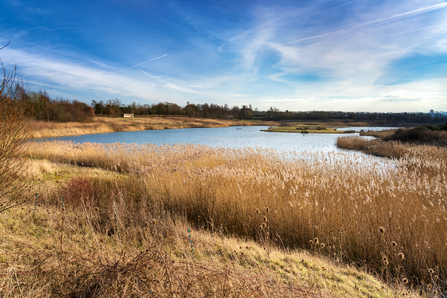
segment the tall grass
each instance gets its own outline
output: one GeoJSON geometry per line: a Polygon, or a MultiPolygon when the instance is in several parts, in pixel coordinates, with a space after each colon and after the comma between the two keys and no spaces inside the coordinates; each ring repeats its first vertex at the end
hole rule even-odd
{"type": "MultiPolygon", "coordinates": [[[[431,147],[397,147],[391,150],[406,152],[401,158],[386,160],[343,153],[285,153],[264,149],[227,149],[193,145],[176,145],[170,146],[111,144],[77,144],[66,142],[39,142],[30,145],[29,155],[34,158],[44,158],[57,162],[111,169],[128,174],[125,179],[86,179],[92,188],[70,186],[60,190],[75,193],[79,188],[91,190],[82,194],[93,208],[110,209],[114,200],[126,202],[127,213],[146,212],[157,218],[162,218],[167,214],[183,215],[196,226],[230,235],[238,235],[255,239],[268,249],[270,245],[293,248],[307,248],[340,262],[352,263],[366,267],[389,281],[408,279],[410,284],[436,286],[447,277],[447,254],[446,167],[447,149],[431,147]]],[[[125,227],[144,224],[129,216],[128,222],[121,222],[125,227]]],[[[80,209],[80,203],[66,203],[80,209]]]]}

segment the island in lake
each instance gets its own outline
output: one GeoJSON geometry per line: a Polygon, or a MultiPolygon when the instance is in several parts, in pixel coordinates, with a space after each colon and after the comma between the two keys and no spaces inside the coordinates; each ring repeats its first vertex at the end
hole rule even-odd
{"type": "Polygon", "coordinates": [[[269,132],[298,133],[307,134],[311,133],[326,134],[347,134],[353,133],[357,132],[353,130],[349,130],[341,131],[336,129],[343,127],[342,126],[332,127],[328,127],[316,125],[299,125],[297,126],[274,126],[270,127],[266,130],[260,130],[262,131],[269,132]]]}

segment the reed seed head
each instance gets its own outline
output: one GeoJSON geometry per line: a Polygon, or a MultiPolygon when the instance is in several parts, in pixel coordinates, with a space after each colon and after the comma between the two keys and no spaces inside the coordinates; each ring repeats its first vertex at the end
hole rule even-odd
{"type": "Polygon", "coordinates": [[[401,281],[405,284],[409,283],[408,282],[408,279],[406,278],[405,278],[401,281]]]}
{"type": "Polygon", "coordinates": [[[266,228],[266,224],[265,221],[262,225],[263,228],[266,228]]]}
{"type": "Polygon", "coordinates": [[[320,245],[321,248],[324,248],[325,246],[324,242],[323,244],[322,242],[320,245]]]}
{"type": "Polygon", "coordinates": [[[397,247],[397,243],[394,241],[392,241],[392,245],[393,247],[397,247]]]}
{"type": "Polygon", "coordinates": [[[403,260],[405,257],[406,256],[402,253],[399,253],[398,256],[399,259],[403,260]]]}
{"type": "Polygon", "coordinates": [[[264,216],[263,218],[264,222],[267,222],[267,217],[264,216]]]}
{"type": "Polygon", "coordinates": [[[98,212],[99,212],[99,207],[95,207],[95,211],[98,212]]]}
{"type": "Polygon", "coordinates": [[[313,245],[313,240],[310,240],[309,243],[311,245],[313,245]]]}
{"type": "Polygon", "coordinates": [[[262,230],[263,228],[262,224],[261,226],[260,224],[259,229],[262,230]]]}
{"type": "Polygon", "coordinates": [[[154,225],[158,222],[154,219],[153,218],[152,222],[154,225]]]}
{"type": "Polygon", "coordinates": [[[434,278],[436,280],[438,280],[439,279],[438,275],[435,275],[434,278]]]}
{"type": "Polygon", "coordinates": [[[258,214],[259,216],[260,212],[259,209],[256,209],[256,214],[258,214]]]}
{"type": "Polygon", "coordinates": [[[268,214],[269,210],[269,207],[266,207],[266,211],[268,214]]]}
{"type": "Polygon", "coordinates": [[[314,239],[314,243],[317,244],[319,243],[319,240],[316,236],[314,239]]]}
{"type": "Polygon", "coordinates": [[[379,228],[379,232],[383,234],[384,232],[385,234],[385,228],[381,226],[379,228]]]}
{"type": "Polygon", "coordinates": [[[429,270],[428,270],[430,274],[433,274],[434,272],[434,270],[430,268],[429,270]]]}

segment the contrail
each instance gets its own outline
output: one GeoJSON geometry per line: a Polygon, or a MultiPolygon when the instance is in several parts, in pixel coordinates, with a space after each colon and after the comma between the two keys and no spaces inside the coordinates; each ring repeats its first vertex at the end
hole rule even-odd
{"type": "Polygon", "coordinates": [[[149,62],[162,58],[167,56],[167,54],[160,56],[149,60],[135,65],[129,67],[121,70],[117,72],[121,72],[127,70],[131,68],[136,67],[149,62]]]}
{"type": "Polygon", "coordinates": [[[385,18],[376,20],[366,23],[367,25],[371,24],[385,21],[389,20],[408,16],[412,16],[421,14],[435,10],[441,9],[447,7],[447,2],[443,2],[445,3],[441,3],[434,5],[425,7],[417,9],[403,13],[394,15],[390,17],[385,18]]]}
{"type": "MultiPolygon", "coordinates": [[[[386,21],[405,17],[418,15],[432,11],[445,8],[447,7],[447,2],[437,4],[420,8],[402,13],[393,15],[389,17],[384,18],[370,21],[360,24],[352,28],[347,29],[343,29],[328,33],[317,35],[301,38],[284,44],[291,44],[301,42],[301,41],[313,39],[321,37],[330,36],[334,35],[339,34],[339,35],[348,33],[363,27],[373,24],[386,21]]],[[[425,28],[430,28],[429,26],[425,28]]],[[[417,30],[412,30],[415,31],[417,30]]],[[[410,32],[412,31],[407,31],[410,32]]]]}

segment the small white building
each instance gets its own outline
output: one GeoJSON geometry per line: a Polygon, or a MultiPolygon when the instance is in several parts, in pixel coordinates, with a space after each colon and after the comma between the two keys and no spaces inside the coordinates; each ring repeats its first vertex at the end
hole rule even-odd
{"type": "Polygon", "coordinates": [[[124,112],[123,117],[134,117],[134,114],[129,113],[125,113],[124,112]]]}

